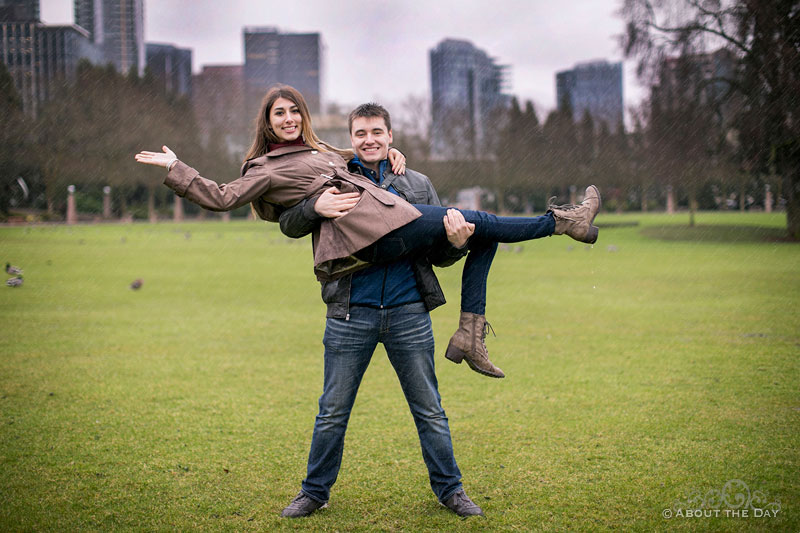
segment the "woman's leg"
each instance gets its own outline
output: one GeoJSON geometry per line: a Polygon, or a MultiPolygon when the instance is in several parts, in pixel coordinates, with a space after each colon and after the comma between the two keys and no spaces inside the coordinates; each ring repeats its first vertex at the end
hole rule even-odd
{"type": "MultiPolygon", "coordinates": [[[[438,246],[445,245],[447,237],[442,219],[449,208],[437,206],[414,204],[423,216],[391,232],[373,244],[355,254],[360,259],[373,263],[388,263],[405,256],[421,254],[438,246]]],[[[535,239],[552,235],[555,229],[555,220],[551,213],[536,217],[501,217],[481,211],[460,210],[466,221],[475,224],[475,232],[471,239],[485,243],[511,243],[535,239]]]]}
{"type": "MultiPolygon", "coordinates": [[[[494,377],[504,377],[504,373],[491,362],[484,342],[488,325],[485,319],[486,281],[498,242],[511,243],[535,239],[556,234],[565,234],[583,242],[594,242],[597,237],[597,228],[591,225],[600,207],[599,191],[593,186],[589,186],[584,203],[577,206],[552,206],[543,217],[499,217],[485,212],[465,210],[461,211],[466,221],[475,224],[475,231],[468,242],[470,252],[462,273],[462,308],[458,329],[451,339],[445,356],[458,364],[465,358],[472,370],[494,377]]],[[[423,214],[419,218],[387,235],[369,247],[354,254],[360,259],[374,263],[391,262],[405,256],[423,253],[435,246],[443,246],[447,237],[442,221],[448,208],[426,205],[414,205],[423,214]]]]}
{"type": "Polygon", "coordinates": [[[449,342],[444,356],[456,363],[466,360],[469,366],[478,373],[492,377],[502,378],[506,374],[489,360],[488,351],[485,344],[485,337],[489,328],[485,318],[486,290],[488,274],[498,246],[498,243],[470,239],[470,249],[462,273],[461,309],[458,328],[449,342]]]}
{"type": "Polygon", "coordinates": [[[466,258],[462,273],[461,306],[461,311],[481,315],[485,315],[487,281],[489,272],[498,247],[498,243],[475,240],[471,240],[469,244],[469,253],[466,258]]]}

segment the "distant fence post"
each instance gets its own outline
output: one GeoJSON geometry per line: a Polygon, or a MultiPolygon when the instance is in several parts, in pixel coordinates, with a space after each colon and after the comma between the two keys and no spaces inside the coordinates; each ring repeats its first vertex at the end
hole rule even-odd
{"type": "Polygon", "coordinates": [[[69,185],[67,188],[68,193],[67,206],[66,223],[71,225],[76,223],[77,221],[76,201],[74,195],[76,189],[74,185],[69,185]]]}
{"type": "Polygon", "coordinates": [[[765,184],[765,212],[772,213],[773,197],[769,184],[765,184]]]}
{"type": "Polygon", "coordinates": [[[174,194],[174,201],[173,222],[182,222],[184,219],[184,213],[182,201],[182,198],[174,194]]]}
{"type": "Polygon", "coordinates": [[[103,186],[103,219],[111,219],[111,186],[103,186]]]}

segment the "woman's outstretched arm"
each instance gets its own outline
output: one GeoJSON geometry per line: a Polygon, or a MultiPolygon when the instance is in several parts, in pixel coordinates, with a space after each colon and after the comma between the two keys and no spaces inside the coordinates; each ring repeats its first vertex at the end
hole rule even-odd
{"type": "Polygon", "coordinates": [[[227,184],[221,184],[200,176],[198,171],[180,161],[174,152],[164,145],[163,152],[155,152],[143,151],[135,156],[136,161],[141,163],[164,167],[168,169],[168,175],[163,183],[175,191],[178,196],[184,197],[206,209],[214,211],[229,211],[249,203],[263,195],[270,187],[270,175],[262,165],[248,165],[241,178],[227,184]]]}

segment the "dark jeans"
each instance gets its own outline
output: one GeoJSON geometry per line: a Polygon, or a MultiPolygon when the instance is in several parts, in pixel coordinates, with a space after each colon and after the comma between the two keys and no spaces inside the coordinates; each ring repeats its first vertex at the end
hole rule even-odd
{"type": "Polygon", "coordinates": [[[358,306],[351,306],[349,320],[328,317],[324,338],[324,384],[313,434],[306,475],[301,490],[311,498],[321,502],[327,501],[341,464],[346,428],[361,380],[378,342],[383,343],[396,373],[415,422],[432,489],[441,502],[461,488],[461,475],[454,457],[448,421],[442,406],[434,369],[434,341],[430,316],[421,302],[388,309],[377,309],[358,306]]]}
{"type": "MultiPolygon", "coordinates": [[[[497,243],[510,243],[536,239],[552,235],[555,229],[555,222],[552,213],[536,217],[501,217],[481,211],[460,210],[467,222],[475,223],[475,231],[468,241],[469,253],[462,272],[461,311],[485,314],[487,277],[497,248],[497,243]]],[[[354,254],[360,259],[373,263],[390,263],[404,256],[422,254],[438,246],[443,246],[447,239],[443,219],[448,208],[428,205],[413,204],[422,214],[422,216],[384,236],[373,244],[354,254]]]]}

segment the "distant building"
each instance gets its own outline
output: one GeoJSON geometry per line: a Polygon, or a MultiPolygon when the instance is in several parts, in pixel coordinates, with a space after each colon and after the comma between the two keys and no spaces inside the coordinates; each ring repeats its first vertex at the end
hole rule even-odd
{"type": "Polygon", "coordinates": [[[40,4],[39,0],[0,0],[0,22],[40,22],[40,4]]]}
{"type": "Polygon", "coordinates": [[[651,88],[652,102],[657,103],[663,109],[673,109],[697,98],[700,104],[708,105],[715,110],[715,117],[723,124],[727,124],[734,114],[733,108],[740,104],[739,100],[729,96],[730,84],[726,80],[733,79],[737,60],[730,50],[724,48],[714,52],[680,57],[669,57],[665,59],[659,74],[659,83],[651,88]]]}
{"type": "Polygon", "coordinates": [[[145,62],[144,29],[144,11],[143,0],[75,0],[74,9],[75,23],[88,31],[92,40],[104,54],[105,61],[113,64],[119,72],[126,74],[133,68],[141,77],[144,73],[145,62]]]}
{"type": "Polygon", "coordinates": [[[271,27],[246,27],[243,32],[245,57],[244,72],[246,91],[246,110],[252,117],[256,115],[266,89],[277,83],[290,84],[302,93],[312,113],[319,114],[322,108],[322,82],[323,44],[319,33],[297,34],[284,34],[271,27]]]}
{"type": "Polygon", "coordinates": [[[622,67],[622,62],[610,63],[604,60],[595,61],[577,64],[573,69],[556,73],[556,82],[557,104],[559,110],[563,110],[565,105],[569,105],[572,110],[573,119],[577,122],[581,120],[588,110],[596,125],[603,121],[611,132],[616,132],[623,120],[622,67]]]}
{"type": "Polygon", "coordinates": [[[192,50],[180,48],[169,44],[146,43],[146,64],[152,75],[163,85],[165,92],[190,97],[192,89],[192,50]]]}
{"type": "Polygon", "coordinates": [[[86,29],[73,25],[50,26],[35,22],[0,22],[0,53],[14,81],[16,88],[22,99],[24,111],[36,117],[40,105],[51,97],[54,90],[61,82],[73,82],[76,76],[78,63],[82,58],[98,64],[103,57],[90,40],[86,29]]]}
{"type": "Polygon", "coordinates": [[[231,154],[242,156],[249,145],[254,128],[251,124],[252,118],[245,115],[245,100],[244,67],[240,65],[221,65],[219,66],[204,66],[202,72],[193,76],[192,87],[192,105],[203,143],[207,144],[212,137],[221,138],[231,154]]]}
{"type": "Polygon", "coordinates": [[[430,65],[432,100],[432,115],[431,150],[432,158],[443,160],[453,158],[479,159],[486,151],[490,131],[496,126],[496,109],[508,107],[511,98],[503,92],[507,89],[505,81],[508,67],[499,65],[483,51],[475,47],[469,41],[446,39],[430,51],[430,65]]]}

